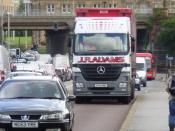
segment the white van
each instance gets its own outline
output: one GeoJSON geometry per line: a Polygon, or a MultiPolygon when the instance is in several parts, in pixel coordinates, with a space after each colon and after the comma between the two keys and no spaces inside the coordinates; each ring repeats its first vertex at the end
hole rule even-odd
{"type": "Polygon", "coordinates": [[[0,46],[0,83],[5,79],[8,74],[9,72],[10,74],[10,64],[9,53],[7,49],[1,45],[0,46]]]}
{"type": "Polygon", "coordinates": [[[138,75],[141,80],[141,85],[142,83],[145,88],[147,84],[147,72],[146,61],[144,57],[136,57],[136,71],[138,75]]]}

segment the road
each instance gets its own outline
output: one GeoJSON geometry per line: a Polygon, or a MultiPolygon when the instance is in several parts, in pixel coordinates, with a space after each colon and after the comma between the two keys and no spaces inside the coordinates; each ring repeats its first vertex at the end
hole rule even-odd
{"type": "MultiPolygon", "coordinates": [[[[98,101],[96,100],[89,104],[75,104],[74,108],[75,112],[75,122],[73,131],[119,131],[120,128],[132,104],[132,103],[128,105],[122,104],[115,101],[108,100],[104,101],[98,101]]],[[[70,81],[65,83],[66,86],[71,93],[72,90],[72,82],[70,81]]]]}

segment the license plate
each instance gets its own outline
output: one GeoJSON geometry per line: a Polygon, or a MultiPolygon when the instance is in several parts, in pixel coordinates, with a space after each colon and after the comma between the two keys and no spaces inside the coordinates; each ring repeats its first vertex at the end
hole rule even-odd
{"type": "Polygon", "coordinates": [[[38,122],[12,122],[12,127],[15,128],[38,128],[38,122]]]}
{"type": "Polygon", "coordinates": [[[95,87],[108,87],[108,85],[106,84],[95,84],[95,87]]]}

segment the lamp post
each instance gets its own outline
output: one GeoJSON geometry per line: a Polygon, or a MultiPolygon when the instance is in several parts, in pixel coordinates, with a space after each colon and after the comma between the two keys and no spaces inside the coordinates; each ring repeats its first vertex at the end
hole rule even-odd
{"type": "Polygon", "coordinates": [[[8,47],[10,50],[10,41],[11,43],[10,38],[10,17],[11,13],[9,12],[7,12],[8,22],[8,47]]]}
{"type": "Polygon", "coordinates": [[[3,0],[0,1],[1,3],[0,9],[1,7],[0,11],[1,9],[1,44],[3,45],[4,38],[2,37],[4,37],[3,28],[3,22],[4,24],[3,18],[4,14],[3,7],[3,0]]]}

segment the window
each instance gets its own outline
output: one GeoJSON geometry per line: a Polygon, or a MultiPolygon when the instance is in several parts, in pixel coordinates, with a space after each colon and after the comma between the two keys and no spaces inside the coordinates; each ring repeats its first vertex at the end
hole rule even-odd
{"type": "Polygon", "coordinates": [[[128,5],[127,3],[127,8],[134,8],[134,4],[133,3],[129,3],[128,5]]]}
{"type": "Polygon", "coordinates": [[[62,7],[62,12],[65,13],[71,13],[71,5],[69,4],[63,4],[62,7]]]}
{"type": "Polygon", "coordinates": [[[116,4],[109,4],[108,7],[111,8],[116,8],[117,7],[116,4]]]}
{"type": "Polygon", "coordinates": [[[78,34],[76,38],[75,51],[75,52],[80,53],[82,53],[91,52],[91,53],[95,51],[96,52],[127,52],[128,48],[127,41],[127,35],[125,34],[119,34],[109,33],[108,34],[102,33],[94,33],[90,34],[78,34]]]}
{"type": "Polygon", "coordinates": [[[50,13],[54,13],[55,11],[55,9],[54,4],[48,4],[47,7],[47,12],[50,13]]]}
{"type": "Polygon", "coordinates": [[[78,6],[79,8],[86,7],[85,4],[78,4],[78,6]]]}
{"type": "Polygon", "coordinates": [[[40,98],[40,99],[48,97],[61,98],[63,98],[63,93],[61,89],[62,88],[57,82],[46,80],[25,80],[21,81],[14,81],[6,82],[3,86],[3,87],[0,92],[0,97],[3,98],[13,98],[18,97],[35,98],[40,98]]]}
{"type": "Polygon", "coordinates": [[[100,4],[94,4],[94,8],[100,8],[100,4]]]}

